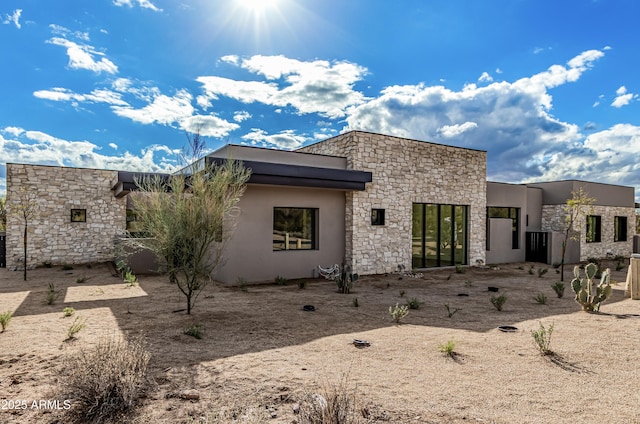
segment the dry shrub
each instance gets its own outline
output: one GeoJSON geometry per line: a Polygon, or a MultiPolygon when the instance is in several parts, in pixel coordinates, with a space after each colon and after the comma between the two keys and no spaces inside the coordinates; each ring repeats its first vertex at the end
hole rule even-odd
{"type": "Polygon", "coordinates": [[[298,420],[298,424],[355,424],[360,422],[359,412],[356,405],[356,387],[351,388],[349,382],[349,375],[345,374],[337,383],[333,383],[325,382],[319,393],[308,394],[300,405],[298,420]]]}
{"type": "Polygon", "coordinates": [[[127,341],[114,338],[106,338],[99,341],[97,345],[89,349],[83,350],[66,361],[66,378],[63,389],[65,398],[72,400],[73,411],[77,414],[78,421],[98,423],[113,422],[117,421],[134,408],[138,399],[143,395],[149,385],[145,374],[150,355],[141,339],[127,341]]]}

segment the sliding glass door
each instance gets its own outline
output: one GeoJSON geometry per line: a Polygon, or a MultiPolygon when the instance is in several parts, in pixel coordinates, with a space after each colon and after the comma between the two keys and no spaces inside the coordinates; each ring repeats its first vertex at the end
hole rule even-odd
{"type": "Polygon", "coordinates": [[[412,230],[412,268],[422,268],[448,266],[459,264],[467,264],[467,226],[468,206],[435,204],[413,203],[412,230]]]}

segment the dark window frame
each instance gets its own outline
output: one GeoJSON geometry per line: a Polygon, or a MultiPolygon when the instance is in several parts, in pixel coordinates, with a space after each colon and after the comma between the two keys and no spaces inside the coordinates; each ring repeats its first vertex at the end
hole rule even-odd
{"type": "Polygon", "coordinates": [[[421,209],[420,246],[422,253],[422,257],[418,258],[421,264],[416,265],[416,258],[412,256],[412,269],[419,269],[460,265],[468,265],[469,259],[469,235],[470,225],[469,221],[470,205],[444,204],[414,202],[412,206],[420,205],[421,209]],[[442,241],[448,241],[452,247],[455,243],[456,232],[455,230],[457,222],[456,215],[457,209],[463,212],[462,220],[465,222],[462,231],[464,239],[463,253],[463,257],[461,261],[457,261],[455,251],[452,251],[451,258],[448,262],[443,260],[442,241]],[[437,211],[436,244],[436,264],[432,266],[427,264],[428,259],[426,254],[427,248],[427,206],[436,207],[437,211]],[[441,226],[443,211],[446,208],[450,208],[450,217],[452,218],[450,240],[442,237],[447,235],[441,226]]]}
{"type": "Polygon", "coordinates": [[[385,224],[385,209],[379,208],[373,208],[371,211],[371,225],[374,226],[384,226],[385,224]]]}
{"type": "Polygon", "coordinates": [[[627,229],[628,221],[627,216],[614,216],[614,242],[625,242],[628,240],[627,235],[627,229]]]}
{"type": "Polygon", "coordinates": [[[319,209],[310,207],[283,207],[278,206],[273,207],[272,236],[272,249],[274,252],[287,251],[306,251],[319,250],[319,209]],[[290,214],[296,211],[302,211],[302,216],[293,218],[302,219],[302,227],[293,229],[296,231],[286,231],[282,226],[282,222],[277,222],[279,213],[282,214],[286,211],[290,214]],[[301,234],[293,237],[299,241],[292,246],[289,233],[301,234]],[[307,236],[309,243],[303,243],[304,238],[300,236],[307,236]],[[283,237],[282,241],[275,238],[277,237],[283,237]],[[305,218],[304,214],[306,210],[308,214],[305,218]],[[310,219],[310,222],[303,222],[310,219]],[[306,245],[310,247],[303,247],[306,245]],[[308,228],[303,227],[308,226],[308,228]]]}
{"type": "Polygon", "coordinates": [[[597,243],[601,242],[601,215],[586,215],[586,224],[585,239],[586,243],[597,243]]]}
{"type": "Polygon", "coordinates": [[[86,209],[74,208],[70,210],[70,222],[74,223],[78,222],[76,223],[86,222],[87,216],[86,209]]]}

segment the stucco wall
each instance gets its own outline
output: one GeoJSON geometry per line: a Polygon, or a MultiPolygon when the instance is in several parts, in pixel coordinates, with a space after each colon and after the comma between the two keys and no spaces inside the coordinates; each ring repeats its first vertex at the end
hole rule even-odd
{"type": "MultiPolygon", "coordinates": [[[[9,211],[13,210],[18,199],[19,190],[23,185],[36,193],[36,202],[38,209],[35,217],[29,222],[28,245],[28,262],[30,266],[40,265],[46,261],[55,264],[75,264],[111,260],[113,256],[113,240],[115,235],[125,229],[126,199],[115,199],[111,190],[111,180],[118,176],[115,171],[18,164],[7,164],[7,206],[9,211]],[[71,209],[86,209],[86,222],[71,222],[71,209]]],[[[10,212],[7,228],[7,266],[14,269],[21,266],[23,262],[23,224],[10,212]]]]}
{"type": "Polygon", "coordinates": [[[398,264],[404,264],[407,268],[411,268],[412,203],[429,203],[463,205],[469,205],[469,223],[468,262],[473,265],[478,260],[485,261],[486,171],[486,152],[460,148],[359,131],[353,131],[301,149],[299,151],[347,157],[347,168],[373,172],[373,181],[367,185],[366,191],[347,192],[346,197],[345,228],[346,257],[351,262],[355,271],[364,274],[391,272],[397,269],[398,264]],[[371,208],[381,208],[386,210],[385,226],[371,226],[371,208]]]}
{"type": "MultiPolygon", "coordinates": [[[[530,209],[537,209],[535,205],[528,205],[527,187],[522,185],[492,182],[487,182],[487,207],[511,207],[520,209],[518,244],[518,249],[513,249],[512,234],[512,223],[511,219],[505,219],[495,218],[489,220],[488,227],[490,233],[486,260],[488,264],[516,262],[524,261],[526,256],[526,217],[530,209]]],[[[537,205],[539,210],[540,204],[537,205]]]]}
{"type": "Polygon", "coordinates": [[[317,274],[317,265],[328,267],[336,263],[341,264],[344,257],[344,221],[345,199],[344,192],[335,190],[310,189],[275,186],[249,185],[238,204],[240,214],[236,222],[233,234],[226,247],[223,264],[215,275],[216,280],[226,283],[235,283],[239,277],[249,282],[273,281],[277,275],[287,278],[309,278],[317,274]],[[318,208],[318,250],[301,250],[273,251],[273,207],[318,208]]]}
{"type": "MultiPolygon", "coordinates": [[[[580,260],[584,261],[589,257],[603,258],[608,254],[617,255],[630,256],[633,249],[633,235],[635,232],[635,209],[633,208],[606,206],[593,206],[588,212],[589,215],[601,215],[601,242],[593,243],[587,243],[585,234],[586,218],[583,214],[577,218],[574,229],[579,233],[580,260]],[[627,241],[619,242],[614,242],[614,216],[627,216],[627,241]]],[[[565,225],[565,221],[564,205],[543,205],[542,210],[542,231],[562,231],[565,225]]]]}

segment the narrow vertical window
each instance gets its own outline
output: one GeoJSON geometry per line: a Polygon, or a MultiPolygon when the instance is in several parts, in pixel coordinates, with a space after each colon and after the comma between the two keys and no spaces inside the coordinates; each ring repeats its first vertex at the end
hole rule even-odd
{"type": "Polygon", "coordinates": [[[601,216],[595,215],[588,215],[586,218],[586,243],[595,243],[601,241],[601,216]]]}
{"type": "Polygon", "coordinates": [[[627,241],[627,216],[615,216],[614,221],[614,242],[627,241]]]}

